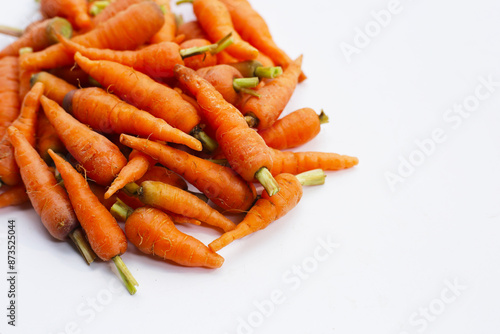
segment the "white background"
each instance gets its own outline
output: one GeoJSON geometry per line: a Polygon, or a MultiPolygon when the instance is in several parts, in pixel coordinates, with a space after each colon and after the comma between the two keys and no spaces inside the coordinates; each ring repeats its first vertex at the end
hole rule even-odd
{"type": "MultiPolygon", "coordinates": [[[[304,54],[304,70],[310,78],[299,86],[285,112],[304,107],[323,108],[330,117],[319,136],[300,150],[331,151],[360,157],[360,165],[348,171],[329,172],[326,185],[305,189],[302,201],[291,213],[263,230],[219,251],[227,262],[217,270],[178,267],[140,254],[131,246],[123,258],[141,285],[136,296],[130,296],[118,282],[110,264],[100,262],[87,267],[70,244],[52,240],[30,206],[0,210],[1,268],[6,268],[5,232],[8,217],[18,220],[19,274],[18,327],[6,328],[7,285],[0,272],[0,333],[142,333],[154,330],[172,333],[374,333],[387,334],[418,333],[494,333],[500,325],[499,311],[500,253],[499,233],[500,167],[500,89],[499,85],[460,123],[447,110],[465,101],[472,102],[481,77],[500,83],[499,2],[490,0],[467,1],[402,0],[387,25],[378,31],[371,12],[388,8],[390,1],[276,1],[252,0],[254,6],[268,22],[276,42],[293,57],[304,54]],[[342,43],[354,44],[357,28],[364,30],[367,25],[373,29],[369,45],[360,47],[349,63],[341,50],[342,43]],[[423,158],[415,141],[426,141],[437,128],[444,139],[423,158]],[[403,159],[419,163],[391,188],[386,178],[387,172],[397,174],[403,159]],[[331,254],[322,252],[319,262],[313,257],[321,242],[331,240],[338,244],[331,254]],[[271,295],[281,293],[280,303],[269,306],[271,295]],[[289,271],[295,267],[307,274],[300,276],[289,271]],[[448,289],[449,285],[458,284],[458,293],[448,289]],[[255,303],[267,305],[261,312],[255,303]]],[[[24,27],[38,9],[33,0],[1,1],[0,23],[24,27]]],[[[181,228],[207,243],[217,237],[217,231],[188,226],[181,228]]],[[[190,4],[174,8],[188,19],[192,17],[190,4]]],[[[1,47],[12,39],[1,37],[1,47]]]]}

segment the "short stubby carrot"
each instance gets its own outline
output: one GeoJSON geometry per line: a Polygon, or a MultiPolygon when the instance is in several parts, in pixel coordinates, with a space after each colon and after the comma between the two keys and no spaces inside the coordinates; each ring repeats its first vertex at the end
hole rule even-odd
{"type": "Polygon", "coordinates": [[[301,108],[276,121],[272,126],[259,132],[259,133],[265,141],[268,146],[278,150],[282,150],[299,146],[306,143],[314,138],[320,132],[321,124],[328,122],[328,118],[323,112],[318,116],[314,110],[310,108],[301,108]]]}
{"type": "Polygon", "coordinates": [[[176,34],[177,27],[175,17],[172,12],[170,4],[170,0],[154,0],[161,8],[163,12],[164,16],[165,22],[161,29],[151,38],[150,43],[155,44],[165,42],[170,42],[174,41],[176,34]]]}
{"type": "Polygon", "coordinates": [[[47,118],[43,112],[39,112],[38,116],[37,127],[37,139],[36,148],[39,154],[44,161],[48,164],[52,163],[50,156],[48,153],[48,149],[52,149],[56,153],[64,155],[67,151],[64,145],[57,134],[55,129],[47,118]]]}
{"type": "Polygon", "coordinates": [[[93,18],[94,25],[102,24],[104,22],[115,16],[119,13],[125,10],[129,7],[133,5],[148,0],[117,0],[111,2],[108,6],[93,18]]]}
{"type": "Polygon", "coordinates": [[[105,137],[93,131],[67,113],[55,102],[42,95],[41,101],[45,114],[56,130],[58,135],[64,144],[68,151],[81,165],[86,175],[97,183],[103,185],[109,185],[114,179],[122,168],[126,165],[127,161],[116,145],[111,142],[105,137]]]}
{"type": "Polygon", "coordinates": [[[190,193],[171,185],[160,182],[152,181],[146,181],[141,183],[138,193],[138,197],[143,203],[163,210],[167,210],[188,217],[197,219],[210,225],[220,228],[225,231],[229,231],[235,228],[235,224],[216,210],[211,207],[206,203],[194,195],[190,193]]]}
{"type": "Polygon", "coordinates": [[[259,51],[243,40],[237,33],[233,25],[230,14],[224,4],[218,0],[193,0],[193,9],[198,21],[203,29],[209,37],[212,42],[217,41],[231,32],[235,42],[227,48],[227,52],[235,58],[244,60],[255,59],[258,55],[259,51]]]}
{"type": "Polygon", "coordinates": [[[272,126],[279,117],[293,94],[297,84],[302,62],[302,56],[292,63],[280,76],[257,90],[260,97],[250,97],[240,109],[243,114],[253,119],[250,126],[255,127],[259,130],[262,130],[272,126]]]}
{"type": "MultiPolygon", "coordinates": [[[[203,54],[190,57],[184,59],[184,65],[195,70],[205,67],[209,66],[213,66],[217,64],[217,55],[213,55],[208,52],[203,54]]],[[[211,45],[211,42],[205,39],[190,39],[180,44],[180,49],[187,49],[195,47],[199,47],[211,45]]]]}
{"type": "Polygon", "coordinates": [[[183,177],[190,183],[203,193],[218,206],[225,210],[235,212],[240,212],[248,210],[255,200],[256,196],[256,192],[254,186],[244,180],[228,167],[221,166],[174,148],[144,139],[131,137],[126,135],[121,135],[121,142],[130,147],[145,153],[156,159],[164,166],[183,177]]]}
{"type": "Polygon", "coordinates": [[[20,205],[30,201],[29,197],[23,184],[22,184],[11,187],[0,194],[0,208],[11,206],[20,205]]]}
{"type": "Polygon", "coordinates": [[[44,95],[50,99],[53,100],[62,106],[64,98],[66,94],[73,90],[77,90],[77,87],[69,83],[64,80],[59,78],[54,75],[47,72],[42,71],[32,75],[31,80],[31,84],[34,85],[38,82],[44,83],[45,88],[44,95]]]}
{"type": "Polygon", "coordinates": [[[1,99],[0,108],[0,137],[2,137],[6,132],[7,127],[18,117],[20,110],[20,104],[18,92],[19,90],[19,69],[18,58],[16,57],[7,56],[0,59],[0,101],[1,99]]]}
{"type": "Polygon", "coordinates": [[[232,168],[244,179],[249,182],[255,178],[259,179],[268,193],[272,195],[279,191],[279,190],[273,178],[269,176],[269,172],[272,168],[273,162],[271,153],[264,141],[255,131],[248,127],[246,122],[241,113],[233,106],[225,100],[219,92],[217,92],[213,86],[190,69],[181,65],[177,65],[174,69],[177,79],[188,88],[191,93],[195,96],[200,107],[208,124],[216,133],[216,139],[229,162],[232,168]]]}
{"type": "Polygon", "coordinates": [[[164,120],[153,116],[149,113],[139,109],[121,100],[117,97],[99,88],[83,88],[85,89],[74,90],[67,94],[64,100],[63,107],[81,122],[90,126],[97,131],[104,133],[126,133],[138,135],[150,138],[156,140],[172,142],[185,145],[195,150],[202,151],[202,145],[198,140],[178,129],[172,127],[164,120]]]}
{"type": "MultiPolygon", "coordinates": [[[[151,1],[146,1],[133,5],[86,33],[77,36],[72,39],[74,42],[88,47],[101,48],[106,48],[118,50],[132,50],[143,44],[147,41],[160,29],[164,22],[163,14],[158,5],[151,1]]],[[[72,65],[74,61],[72,54],[67,52],[64,46],[59,43],[43,50],[32,54],[21,63],[22,67],[34,71],[72,65]]]]}
{"type": "Polygon", "coordinates": [[[47,19],[36,23],[31,26],[29,30],[25,30],[22,36],[4,48],[0,53],[0,58],[6,56],[17,56],[21,48],[28,47],[32,48],[34,52],[42,50],[51,45],[58,42],[55,33],[56,32],[68,38],[72,37],[72,26],[66,19],[55,17],[56,18],[47,19]]]}
{"type": "MultiPolygon", "coordinates": [[[[11,125],[19,130],[20,132],[33,147],[36,141],[35,135],[38,112],[40,105],[40,98],[43,93],[44,86],[40,82],[31,89],[24,99],[20,114],[16,120],[11,125]]],[[[15,161],[14,150],[10,142],[8,134],[5,134],[0,140],[0,180],[7,185],[16,185],[22,182],[18,167],[15,161]]]]}
{"type": "Polygon", "coordinates": [[[20,169],[21,176],[33,207],[40,217],[43,224],[50,234],[57,239],[62,240],[66,239],[69,233],[79,226],[77,218],[65,190],[59,185],[52,172],[28,141],[24,137],[15,127],[10,127],[8,133],[12,144],[14,148],[16,162],[20,169]]]}
{"type": "Polygon", "coordinates": [[[203,39],[207,41],[208,37],[201,26],[200,25],[198,21],[190,21],[180,25],[177,30],[177,34],[178,36],[183,35],[185,36],[185,40],[198,39],[203,39]]]}
{"type": "Polygon", "coordinates": [[[233,241],[265,228],[272,222],[277,220],[285,215],[299,203],[303,193],[302,186],[299,180],[293,175],[284,173],[277,176],[276,180],[280,186],[280,193],[270,197],[267,193],[263,192],[261,197],[249,211],[242,222],[233,230],[225,233],[219,238],[209,244],[209,248],[215,252],[228,245],[233,241]]]}
{"type": "Polygon", "coordinates": [[[335,153],[321,152],[302,152],[282,151],[271,149],[273,156],[274,163],[271,171],[272,175],[277,175],[283,173],[297,174],[314,169],[333,170],[340,170],[350,168],[355,166],[359,163],[358,158],[345,155],[340,155],[335,153]]]}
{"type": "Polygon", "coordinates": [[[187,190],[188,186],[185,180],[180,176],[176,173],[162,166],[151,166],[145,173],[142,177],[137,180],[137,183],[140,184],[145,181],[156,181],[169,184],[183,190],[187,190]]]}
{"type": "Polygon", "coordinates": [[[40,8],[43,15],[50,18],[53,17],[60,16],[68,19],[71,23],[74,26],[78,29],[88,29],[92,26],[92,22],[88,14],[87,9],[87,1],[83,0],[40,0],[40,8]]]}
{"type": "Polygon", "coordinates": [[[154,208],[139,208],[132,213],[127,219],[125,225],[125,230],[128,240],[144,253],[158,256],[164,260],[169,260],[184,266],[197,267],[218,268],[223,264],[224,260],[221,256],[213,252],[200,241],[191,236],[183,233],[176,228],[171,218],[166,213],[154,208]]]}
{"type": "Polygon", "coordinates": [[[124,100],[140,109],[144,110],[159,118],[163,119],[172,126],[179,129],[184,132],[191,133],[200,122],[200,118],[195,108],[187,102],[174,90],[157,82],[145,75],[131,68],[118,63],[104,60],[100,61],[92,61],[76,52],[75,59],[80,67],[100,83],[105,89],[113,92],[124,100]]]}

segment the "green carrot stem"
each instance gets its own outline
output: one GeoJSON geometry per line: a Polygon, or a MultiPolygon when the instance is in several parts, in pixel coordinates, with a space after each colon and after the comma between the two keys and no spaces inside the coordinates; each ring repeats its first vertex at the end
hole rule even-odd
{"type": "Polygon", "coordinates": [[[272,175],[270,171],[265,167],[263,167],[257,171],[255,175],[255,177],[264,188],[270,196],[272,196],[279,192],[280,188],[277,182],[272,175]]]}
{"type": "Polygon", "coordinates": [[[80,253],[84,258],[88,265],[89,265],[95,260],[96,256],[96,255],[89,244],[87,240],[81,227],[74,229],[70,234],[69,233],[70,238],[76,246],[80,253]]]}
{"type": "Polygon", "coordinates": [[[180,14],[174,14],[176,26],[177,28],[183,24],[184,23],[184,19],[182,15],[180,14]]]}
{"type": "Polygon", "coordinates": [[[90,7],[89,10],[90,15],[95,16],[99,14],[101,12],[108,6],[110,5],[110,1],[94,1],[90,7]]]}
{"type": "Polygon", "coordinates": [[[29,53],[33,53],[33,49],[30,47],[26,47],[19,49],[19,55],[21,55],[29,53]]]}
{"type": "Polygon", "coordinates": [[[165,15],[167,11],[167,9],[165,5],[160,5],[160,8],[163,14],[165,15]]]}
{"type": "Polygon", "coordinates": [[[202,129],[197,126],[191,132],[192,136],[200,141],[205,149],[206,150],[210,152],[214,152],[217,148],[218,147],[218,143],[213,139],[206,134],[202,129]]]}
{"type": "Polygon", "coordinates": [[[137,290],[135,287],[139,285],[138,283],[129,270],[119,255],[116,256],[112,258],[115,265],[127,289],[131,295],[135,294],[137,290]]]}
{"type": "Polygon", "coordinates": [[[134,182],[133,182],[126,184],[123,188],[123,190],[129,195],[133,196],[137,196],[141,189],[139,185],[138,185],[134,182]]]}
{"type": "Polygon", "coordinates": [[[322,109],[320,115],[318,115],[320,122],[320,124],[324,124],[329,122],[329,117],[325,114],[323,110],[322,109]]]}
{"type": "Polygon", "coordinates": [[[255,70],[254,75],[260,78],[267,78],[271,79],[275,78],[279,76],[283,73],[281,66],[276,66],[278,67],[257,67],[255,70]]]}
{"type": "Polygon", "coordinates": [[[248,61],[244,61],[233,63],[228,64],[228,65],[233,67],[239,71],[243,77],[254,77],[256,68],[264,66],[262,64],[262,63],[256,60],[246,60],[248,61]]]}
{"type": "Polygon", "coordinates": [[[2,25],[0,25],[0,34],[9,35],[9,36],[18,37],[22,36],[24,31],[21,29],[16,28],[2,25]]]}
{"type": "Polygon", "coordinates": [[[185,3],[192,3],[195,1],[193,0],[178,0],[176,3],[177,5],[185,3]]]}
{"type": "Polygon", "coordinates": [[[55,44],[59,43],[58,35],[70,39],[73,34],[73,28],[70,22],[64,18],[58,17],[52,18],[50,23],[47,27],[47,35],[51,44],[55,44]]]}
{"type": "Polygon", "coordinates": [[[235,78],[233,81],[233,87],[235,91],[239,92],[243,89],[248,88],[252,88],[256,87],[259,83],[259,78],[255,77],[250,77],[252,78],[235,78]]]}
{"type": "Polygon", "coordinates": [[[111,214],[118,220],[122,221],[126,221],[128,217],[132,214],[134,210],[119,199],[117,199],[117,201],[113,205],[110,210],[111,214]]]}
{"type": "Polygon", "coordinates": [[[326,175],[322,169],[317,169],[313,170],[307,171],[297,175],[296,176],[299,181],[302,185],[303,186],[308,186],[321,185],[325,183],[325,181],[326,175]]]}
{"type": "Polygon", "coordinates": [[[208,52],[214,55],[220,52],[233,43],[234,41],[232,37],[232,33],[230,33],[224,37],[216,43],[214,44],[204,46],[196,47],[185,49],[180,50],[180,54],[183,59],[194,56],[203,54],[208,52]]]}
{"type": "Polygon", "coordinates": [[[250,128],[256,128],[259,122],[258,118],[255,115],[251,114],[247,114],[249,115],[245,115],[244,117],[247,123],[250,128]]]}

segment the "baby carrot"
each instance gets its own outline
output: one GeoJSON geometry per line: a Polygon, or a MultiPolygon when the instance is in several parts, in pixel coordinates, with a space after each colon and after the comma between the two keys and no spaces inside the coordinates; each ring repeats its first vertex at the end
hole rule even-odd
{"type": "Polygon", "coordinates": [[[110,213],[99,201],[90,188],[84,177],[77,172],[70,164],[49,149],[49,153],[62,177],[72,205],[92,248],[98,257],[104,261],[113,260],[130,294],[134,294],[136,291],[137,282],[132,276],[123,262],[120,257],[127,249],[127,240],[125,234],[119,226],[115,219],[110,213]]]}
{"type": "MultiPolygon", "coordinates": [[[[217,56],[207,52],[206,53],[189,57],[184,59],[184,65],[190,68],[197,70],[197,69],[209,66],[213,66],[217,64],[217,56]]],[[[180,49],[186,49],[211,45],[211,42],[205,39],[190,39],[180,44],[180,49]]]]}
{"type": "Polygon", "coordinates": [[[66,96],[63,103],[63,107],[77,119],[81,122],[90,126],[97,131],[104,133],[127,133],[139,135],[157,140],[172,142],[185,145],[195,150],[202,151],[202,145],[198,140],[190,136],[178,129],[171,127],[167,122],[162,119],[157,118],[145,111],[140,110],[99,88],[86,88],[69,92],[66,96]]]}
{"type": "Polygon", "coordinates": [[[249,182],[256,177],[269,194],[273,195],[279,191],[279,188],[269,171],[272,169],[273,162],[271,153],[264,141],[256,132],[248,127],[245,120],[240,112],[233,106],[224,100],[221,94],[209,83],[196,74],[192,69],[179,65],[175,65],[174,72],[178,80],[189,89],[189,90],[196,98],[207,121],[209,126],[216,131],[216,138],[230,165],[244,179],[249,182]]]}
{"type": "Polygon", "coordinates": [[[183,35],[185,36],[185,40],[198,39],[203,39],[207,41],[208,37],[198,22],[199,21],[191,21],[182,24],[178,27],[177,32],[177,36],[183,35]]]}
{"type": "Polygon", "coordinates": [[[17,56],[21,48],[28,47],[32,48],[35,51],[39,51],[53,44],[58,42],[55,34],[56,32],[67,38],[70,38],[73,30],[71,24],[65,19],[58,17],[54,17],[54,18],[43,20],[32,25],[29,30],[27,28],[25,31],[19,38],[0,51],[0,58],[6,56],[17,56]]]}
{"type": "Polygon", "coordinates": [[[130,147],[145,153],[157,160],[163,165],[183,177],[190,183],[202,192],[217,205],[223,209],[229,211],[238,212],[245,211],[254,203],[256,196],[256,192],[254,186],[244,180],[228,167],[221,166],[168,146],[146,140],[147,139],[136,138],[122,134],[120,139],[122,143],[130,147]]]}
{"type": "Polygon", "coordinates": [[[40,0],[40,8],[43,15],[49,18],[59,16],[63,17],[69,20],[73,26],[79,29],[87,29],[92,26],[92,22],[87,12],[87,1],[83,0],[40,0]]]}
{"type": "Polygon", "coordinates": [[[249,211],[242,222],[233,230],[225,233],[213,242],[209,244],[209,248],[215,252],[226,246],[235,240],[241,238],[264,228],[274,221],[282,217],[297,205],[301,198],[303,192],[301,183],[294,175],[288,174],[281,174],[276,176],[276,180],[280,186],[280,193],[270,197],[267,193],[263,192],[261,197],[249,211]]]}
{"type": "Polygon", "coordinates": [[[0,59],[0,95],[1,99],[0,108],[0,139],[5,134],[7,127],[18,117],[20,110],[20,103],[18,94],[19,88],[19,71],[18,58],[16,57],[7,56],[0,59]]]}
{"type": "Polygon", "coordinates": [[[257,90],[260,97],[252,97],[248,99],[240,109],[245,116],[251,127],[255,127],[260,130],[268,128],[277,120],[289,101],[296,87],[302,62],[302,55],[290,65],[283,73],[283,74],[257,90]]]}
{"type": "Polygon", "coordinates": [[[165,22],[161,29],[151,38],[150,43],[155,44],[165,42],[170,42],[174,41],[176,34],[177,27],[175,17],[171,10],[170,4],[170,0],[153,0],[158,4],[162,10],[164,15],[165,22]]]}
{"type": "Polygon", "coordinates": [[[0,194],[0,208],[1,208],[23,204],[30,200],[25,187],[23,184],[18,184],[20,185],[13,186],[8,189],[4,191],[0,194]]]}
{"type": "MultiPolygon", "coordinates": [[[[132,50],[143,44],[150,39],[152,35],[160,29],[164,22],[163,15],[158,5],[151,1],[146,1],[133,5],[86,33],[77,36],[72,39],[75,43],[81,44],[88,47],[101,48],[106,48],[120,50],[132,50]]],[[[70,65],[74,62],[72,54],[68,53],[63,45],[59,43],[43,50],[32,54],[21,63],[22,67],[32,70],[48,69],[70,65]]]]}
{"type": "Polygon", "coordinates": [[[155,208],[139,208],[132,213],[127,219],[125,225],[125,231],[128,239],[143,253],[159,256],[164,260],[169,260],[184,266],[197,267],[218,268],[223,264],[224,260],[221,256],[213,252],[201,242],[193,237],[183,233],[176,228],[169,215],[155,208]]]}
{"type": "Polygon", "coordinates": [[[131,6],[138,3],[142,2],[147,0],[117,0],[113,1],[100,12],[93,18],[94,25],[102,24],[104,22],[115,16],[119,13],[125,10],[131,6]]]}
{"type": "Polygon", "coordinates": [[[303,108],[293,112],[278,120],[270,127],[258,132],[262,137],[268,146],[278,150],[282,150],[299,146],[306,143],[315,137],[320,131],[320,125],[328,122],[328,117],[323,112],[318,116],[314,110],[309,108],[303,108]]]}
{"type": "Polygon", "coordinates": [[[145,181],[156,181],[169,184],[183,190],[187,190],[188,186],[185,180],[180,176],[174,172],[164,167],[160,166],[151,166],[142,177],[137,180],[137,183],[140,184],[145,181]]]}
{"type": "MultiPolygon", "coordinates": [[[[11,125],[19,130],[20,132],[33,147],[36,139],[35,137],[37,117],[40,104],[40,98],[43,93],[44,87],[42,83],[37,83],[30,91],[25,98],[22,105],[21,112],[16,120],[11,125]]],[[[21,177],[19,173],[19,169],[15,161],[14,150],[7,134],[5,134],[0,141],[0,178],[2,182],[8,185],[16,185],[22,182],[21,177]]]]}
{"type": "Polygon", "coordinates": [[[44,95],[50,99],[55,101],[62,106],[64,98],[66,94],[73,90],[78,89],[64,80],[57,77],[47,72],[42,71],[32,75],[31,80],[31,84],[34,85],[38,82],[44,83],[45,88],[44,95]]]}
{"type": "Polygon", "coordinates": [[[58,135],[71,155],[81,164],[87,176],[99,184],[104,185],[109,185],[114,179],[121,169],[126,165],[127,161],[116,145],[112,143],[105,137],[93,131],[67,113],[55,102],[42,95],[41,102],[42,106],[47,117],[56,130],[58,135]]]}
{"type": "Polygon", "coordinates": [[[50,156],[48,153],[48,149],[51,149],[55,152],[59,154],[65,154],[67,151],[64,145],[59,138],[55,129],[45,115],[45,114],[40,112],[38,115],[37,128],[36,135],[37,133],[37,143],[36,148],[39,154],[44,161],[48,164],[52,163],[50,156]]]}

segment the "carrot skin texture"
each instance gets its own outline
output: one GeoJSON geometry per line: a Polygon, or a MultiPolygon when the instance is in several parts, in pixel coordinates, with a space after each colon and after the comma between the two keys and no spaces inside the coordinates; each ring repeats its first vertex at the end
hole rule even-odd
{"type": "Polygon", "coordinates": [[[209,67],[205,67],[197,70],[197,74],[199,75],[213,85],[216,90],[222,95],[225,100],[233,105],[237,105],[241,98],[241,94],[234,89],[233,84],[233,80],[236,78],[241,78],[243,77],[239,71],[233,67],[227,65],[218,65],[209,67]]]}
{"type": "Polygon", "coordinates": [[[103,10],[97,15],[93,19],[94,25],[96,26],[106,21],[115,16],[119,13],[125,10],[129,7],[135,4],[142,2],[147,0],[117,0],[112,2],[103,10]]]}
{"type": "Polygon", "coordinates": [[[213,252],[201,242],[193,237],[185,234],[177,229],[169,216],[160,210],[152,208],[141,208],[134,211],[128,218],[125,225],[125,231],[128,238],[138,249],[144,253],[158,256],[165,260],[169,260],[184,266],[197,267],[218,268],[223,264],[224,260],[221,256],[213,252]]]}
{"type": "Polygon", "coordinates": [[[61,140],[64,144],[68,151],[82,166],[85,169],[86,175],[97,183],[103,185],[109,185],[114,179],[122,168],[126,165],[127,161],[116,145],[103,136],[93,131],[67,113],[55,102],[45,97],[41,97],[41,103],[47,117],[56,130],[61,140]]]}
{"type": "Polygon", "coordinates": [[[229,168],[215,164],[211,162],[191,155],[177,149],[144,139],[131,137],[126,135],[121,135],[121,142],[126,145],[149,155],[156,159],[163,165],[183,177],[190,183],[202,192],[219,207],[228,211],[239,212],[248,210],[255,200],[256,196],[256,192],[255,188],[252,184],[245,181],[229,168]]]}
{"type": "Polygon", "coordinates": [[[42,71],[37,73],[32,76],[31,81],[33,85],[38,82],[44,83],[45,88],[44,95],[50,99],[56,102],[62,106],[64,98],[66,94],[73,90],[77,90],[76,86],[70,84],[64,80],[59,78],[54,75],[47,72],[42,71]]]}
{"type": "Polygon", "coordinates": [[[92,22],[87,12],[87,2],[84,0],[40,0],[40,7],[42,13],[47,17],[52,17],[59,16],[67,18],[73,26],[75,26],[79,29],[87,29],[92,26],[92,22]]]}
{"type": "Polygon", "coordinates": [[[12,144],[14,148],[16,162],[20,169],[21,176],[33,207],[40,217],[43,224],[50,234],[55,238],[59,240],[65,240],[70,232],[79,226],[78,221],[66,192],[62,187],[58,185],[53,173],[26,139],[20,133],[15,127],[9,127],[8,133],[12,144]]]}
{"type": "Polygon", "coordinates": [[[309,108],[303,108],[293,112],[282,118],[276,121],[273,125],[268,128],[258,132],[269,147],[280,150],[296,147],[306,143],[314,138],[320,131],[321,124],[318,116],[314,110],[309,108]]]}
{"type": "Polygon", "coordinates": [[[159,182],[151,181],[146,181],[141,184],[142,190],[138,198],[144,203],[163,210],[167,210],[187,217],[194,218],[213,226],[218,227],[225,231],[229,231],[235,228],[235,224],[207,204],[192,194],[170,185],[159,182]]]}
{"type": "Polygon", "coordinates": [[[177,34],[178,36],[183,35],[185,36],[185,41],[193,39],[203,39],[208,40],[208,36],[206,34],[203,30],[198,21],[192,21],[184,23],[178,27],[177,34]]]}
{"type": "Polygon", "coordinates": [[[172,142],[185,145],[195,150],[202,151],[202,144],[196,139],[180,130],[170,126],[167,122],[162,119],[156,118],[146,111],[140,110],[99,88],[86,88],[73,91],[67,94],[63,103],[64,108],[81,122],[90,126],[98,131],[105,133],[128,133],[142,136],[157,140],[172,142]]]}
{"type": "Polygon", "coordinates": [[[243,105],[240,109],[244,116],[253,115],[258,119],[257,129],[262,130],[272,126],[279,117],[290,99],[297,85],[302,62],[302,55],[283,72],[283,74],[257,90],[257,93],[260,94],[260,98],[256,97],[250,97],[243,105]]]}
{"type": "Polygon", "coordinates": [[[39,154],[44,161],[48,164],[53,163],[48,153],[48,149],[51,149],[55,152],[61,154],[66,154],[67,150],[57,134],[55,129],[47,118],[43,112],[39,112],[38,116],[37,129],[37,141],[36,148],[39,154]]]}
{"type": "Polygon", "coordinates": [[[11,206],[19,205],[30,201],[24,185],[21,184],[11,187],[5,191],[0,194],[0,208],[11,206]]]}
{"type": "Polygon", "coordinates": [[[152,166],[142,177],[137,180],[137,183],[140,184],[145,181],[156,181],[169,184],[183,190],[187,190],[188,186],[185,180],[180,176],[174,172],[164,167],[160,166],[152,166]]]}
{"type": "Polygon", "coordinates": [[[1,99],[0,108],[0,137],[2,137],[6,132],[8,126],[18,117],[20,110],[20,103],[18,94],[19,88],[19,69],[18,58],[16,57],[7,56],[0,59],[0,101],[1,99]]]}
{"type": "Polygon", "coordinates": [[[219,238],[209,244],[209,248],[215,252],[219,250],[235,240],[241,238],[259,230],[263,229],[286,214],[298,204],[303,194],[302,186],[298,180],[294,175],[284,173],[276,176],[276,180],[280,186],[280,192],[273,196],[269,196],[266,192],[263,192],[261,197],[250,210],[245,217],[243,221],[239,223],[235,229],[224,234],[219,238]]]}
{"type": "Polygon", "coordinates": [[[190,103],[186,101],[174,90],[166,86],[156,82],[147,76],[129,67],[114,62],[106,61],[92,61],[76,52],[75,59],[80,66],[103,86],[105,90],[109,90],[120,97],[126,102],[131,104],[138,108],[146,111],[159,118],[163,119],[172,126],[186,133],[190,133],[200,122],[200,118],[196,110],[190,103]]]}
{"type": "Polygon", "coordinates": [[[177,30],[175,17],[171,10],[170,0],[153,0],[161,7],[163,12],[164,12],[164,16],[165,22],[160,30],[151,38],[150,43],[152,44],[156,44],[164,42],[171,42],[175,40],[176,34],[176,30],[177,30]]]}
{"type": "Polygon", "coordinates": [[[63,179],[71,202],[82,227],[85,231],[89,242],[93,250],[100,259],[107,261],[118,255],[123,254],[127,248],[127,241],[124,233],[119,226],[114,218],[93,193],[84,177],[77,172],[71,165],[52,151],[48,151],[53,160],[63,179]]]}
{"type": "MultiPolygon", "coordinates": [[[[34,146],[36,141],[35,135],[38,112],[40,105],[40,98],[43,93],[44,88],[43,84],[38,83],[31,89],[24,99],[20,115],[18,117],[10,126],[16,127],[31,145],[34,146]]],[[[20,173],[14,157],[14,150],[7,134],[5,134],[0,141],[0,178],[2,182],[8,185],[16,185],[22,182],[20,173]]]]}
{"type": "Polygon", "coordinates": [[[210,84],[199,76],[192,70],[178,64],[174,69],[177,78],[182,84],[186,85],[191,92],[196,98],[198,103],[209,126],[216,131],[216,139],[230,164],[233,169],[245,180],[249,182],[254,179],[256,173],[262,168],[272,169],[273,162],[271,154],[263,139],[253,130],[249,128],[242,114],[233,106],[223,99],[222,95],[210,84]]]}

